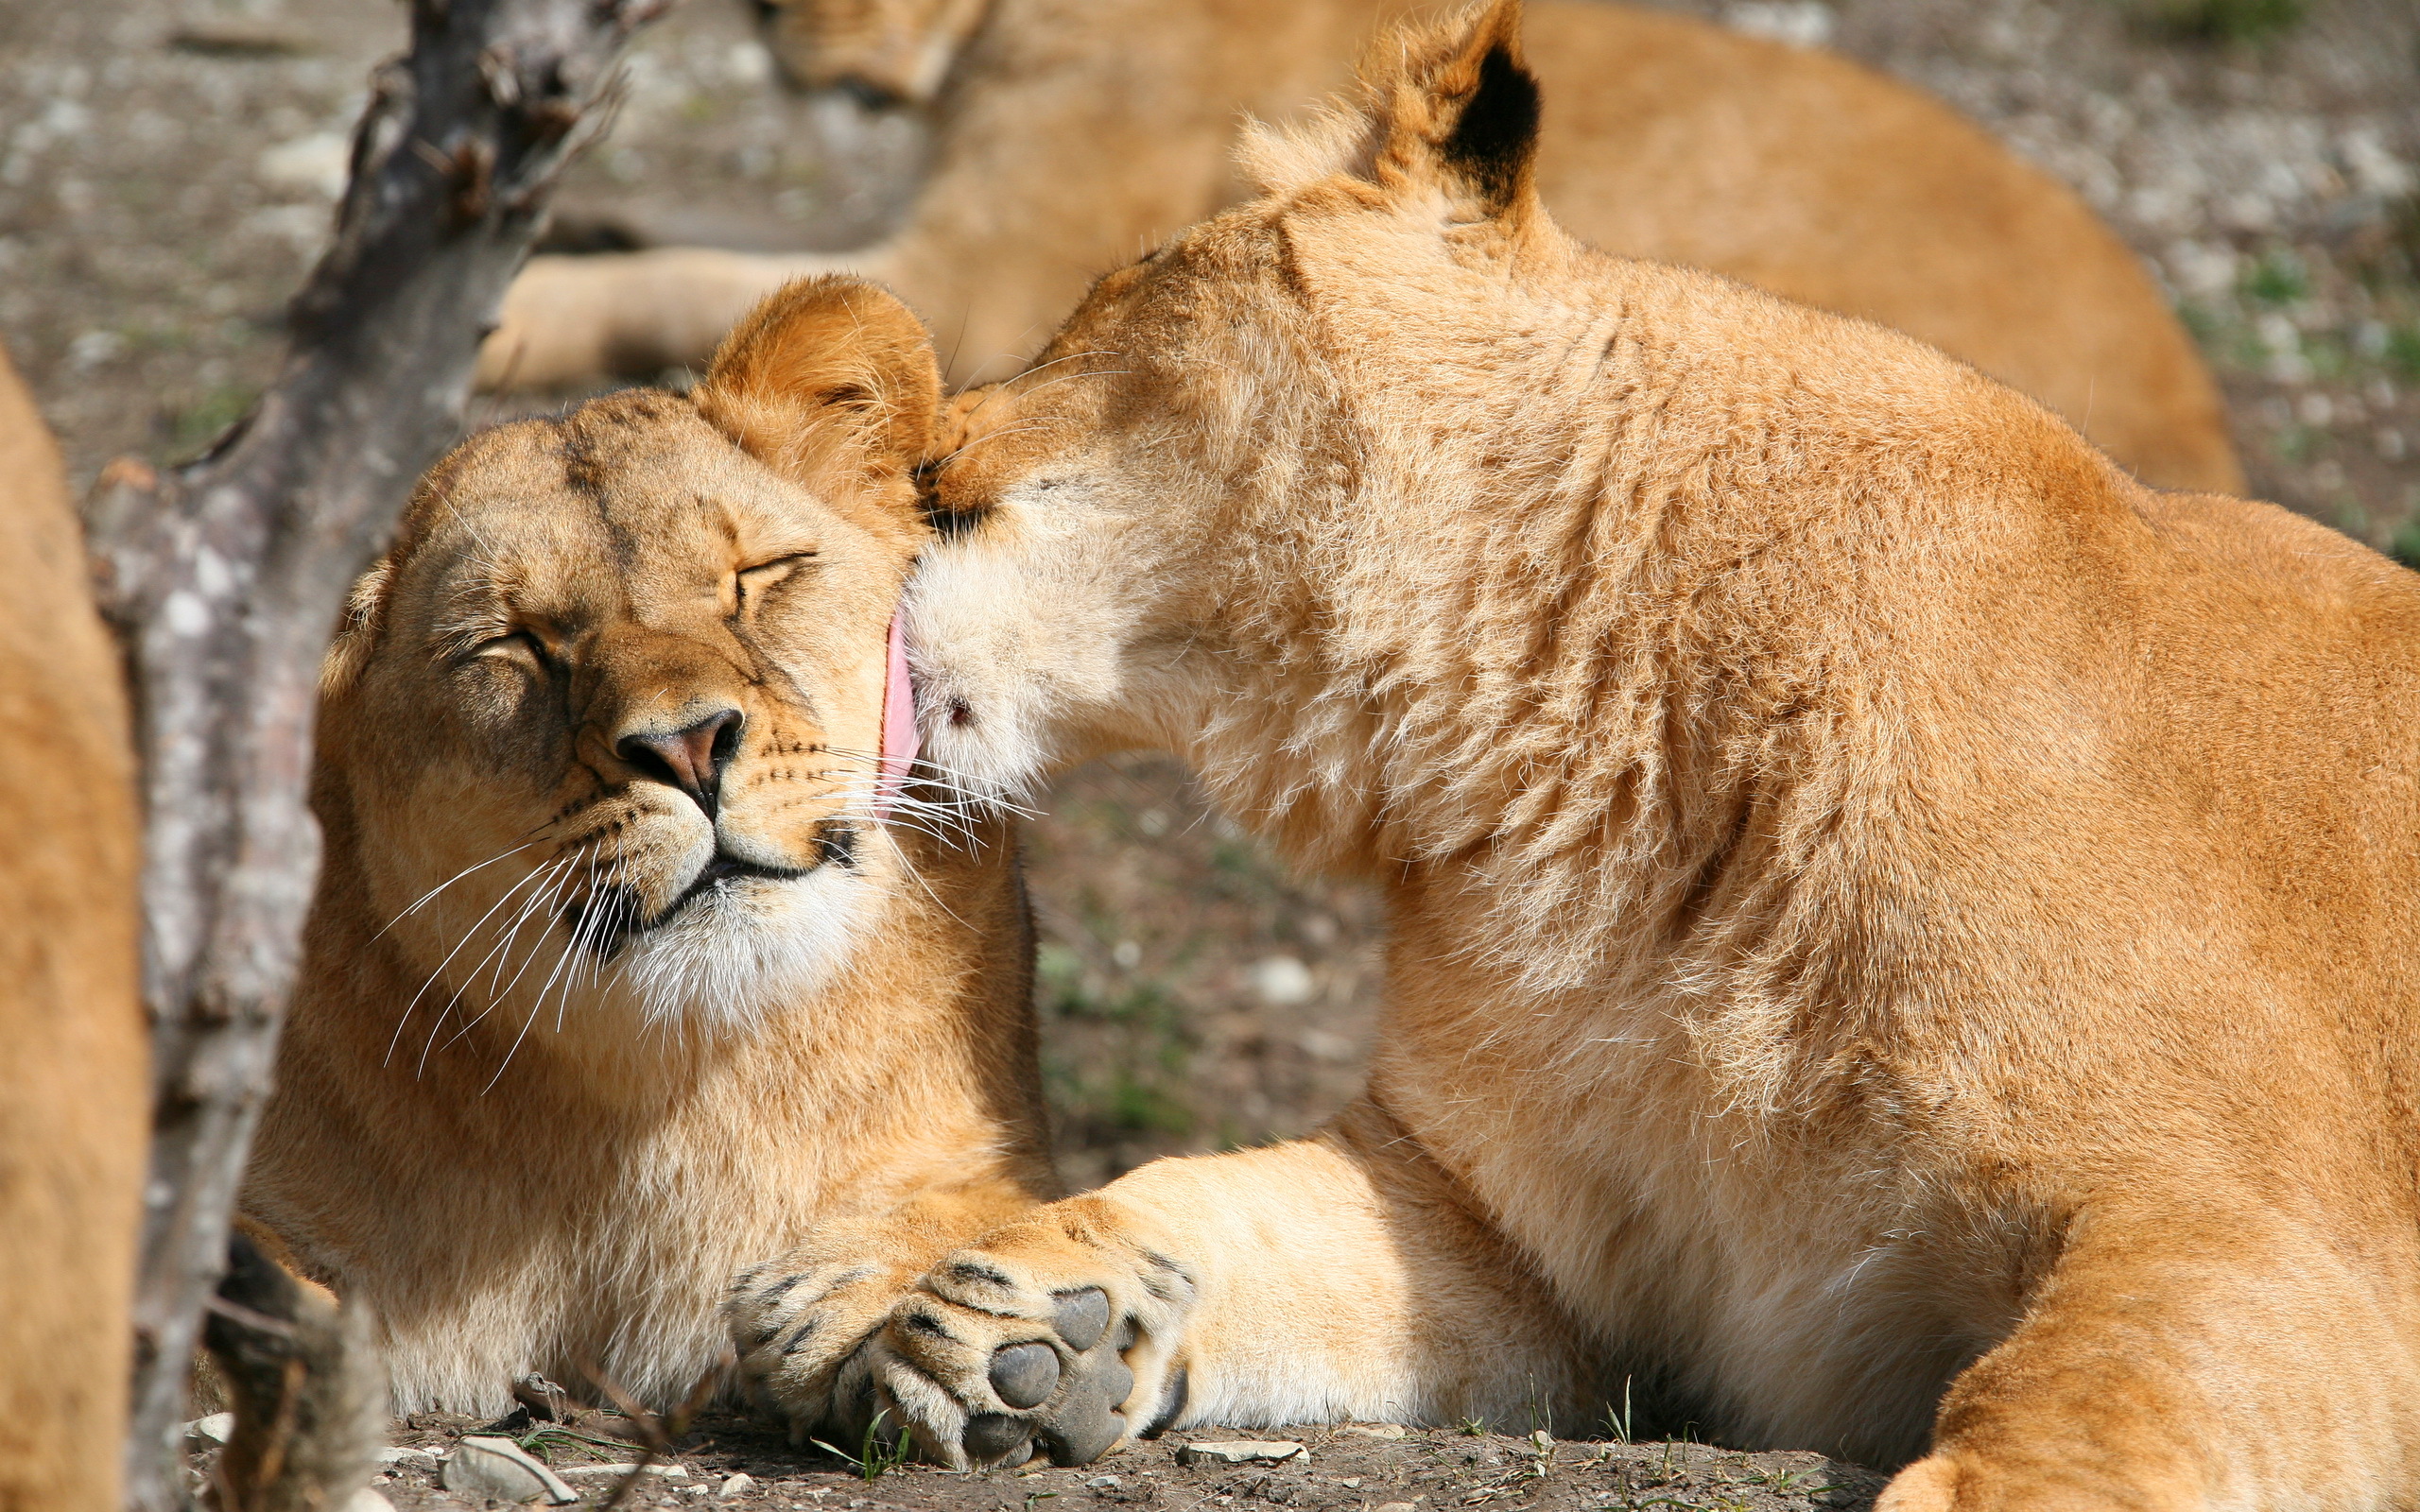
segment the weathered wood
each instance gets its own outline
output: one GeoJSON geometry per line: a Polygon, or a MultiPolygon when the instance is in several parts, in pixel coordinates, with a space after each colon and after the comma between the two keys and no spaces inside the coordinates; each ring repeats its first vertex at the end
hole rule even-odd
{"type": "Polygon", "coordinates": [[[410,54],[380,69],[354,142],[353,171],[334,243],[295,301],[286,367],[247,420],[204,459],[166,474],[121,465],[97,489],[87,518],[102,608],[127,656],[147,807],[144,985],[154,1038],[155,1120],[135,1319],[134,1395],[128,1444],[130,1506],[162,1512],[186,1502],[174,1435],[202,1302],[221,1270],[232,1203],[269,1075],[316,869],[319,837],[305,803],[317,666],[347,585],[382,541],[416,477],[458,433],[478,343],[536,232],[545,198],[570,151],[595,129],[630,34],[671,0],[413,0],[410,54]]]}

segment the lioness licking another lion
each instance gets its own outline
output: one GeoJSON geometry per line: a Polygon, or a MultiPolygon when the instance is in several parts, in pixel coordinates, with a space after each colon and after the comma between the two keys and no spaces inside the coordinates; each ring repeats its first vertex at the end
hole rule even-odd
{"type": "Polygon", "coordinates": [[[525,1373],[666,1409],[722,1368],[725,1294],[735,1273],[796,1246],[812,1226],[849,1249],[850,1268],[810,1280],[829,1319],[857,1297],[860,1333],[947,1246],[1056,1192],[1046,1153],[1029,982],[1030,937],[1009,825],[903,789],[912,728],[885,639],[908,568],[927,537],[908,473],[935,419],[940,382],[923,328],[892,299],[858,285],[807,284],[784,292],[743,324],[690,397],[637,390],[474,437],[425,478],[387,557],[363,579],[325,665],[314,798],[326,846],[299,987],[240,1208],[311,1276],[371,1310],[398,1410],[505,1411],[525,1373]]]}
{"type": "MultiPolygon", "coordinates": [[[[1919,343],[1703,274],[1590,252],[1547,217],[1532,183],[1540,94],[1521,61],[1514,0],[1390,43],[1357,99],[1300,133],[1256,135],[1244,160],[1261,193],[1101,282],[1026,376],[964,397],[925,478],[941,534],[908,590],[909,647],[926,747],[961,778],[1008,794],[1098,751],[1166,748],[1299,863],[1376,878],[1390,900],[1389,985],[1367,1096],[1316,1138],[1236,1155],[1164,1161],[1010,1223],[935,1265],[859,1356],[928,1452],[979,1463],[1113,1443],[1161,1422],[1591,1416],[1626,1375],[1657,1383],[1718,1437],[1901,1466],[1882,1507],[2409,1506],[2420,1479],[2420,576],[2271,506],[2146,490],[2043,407],[1919,343]]],[[[794,1414],[832,1413],[831,1375],[757,1345],[742,1365],[794,1414]]],[[[822,1331],[822,1303],[774,1283],[742,1298],[743,1340],[822,1331]]]]}
{"type": "MultiPolygon", "coordinates": [[[[1547,203],[1582,240],[1626,255],[1712,268],[1799,301],[1905,330],[2044,401],[2156,487],[2240,489],[2217,387],[2141,263],[2074,193],[1935,98],[1841,57],[1735,33],[1691,18],[1595,0],[1543,0],[1530,10],[1532,53],[1557,109],[1547,122],[1536,170],[1547,203]]],[[[1342,84],[1374,24],[1431,7],[1426,0],[759,0],[775,51],[802,82],[905,98],[929,107],[937,133],[933,165],[904,225],[877,244],[841,254],[765,256],[695,248],[535,260],[511,288],[482,358],[482,382],[544,387],[696,362],[756,298],[801,273],[848,270],[890,284],[948,338],[953,383],[1001,375],[1062,319],[1095,277],[1238,196],[1230,152],[1239,115],[1282,119],[1342,84]]]]}

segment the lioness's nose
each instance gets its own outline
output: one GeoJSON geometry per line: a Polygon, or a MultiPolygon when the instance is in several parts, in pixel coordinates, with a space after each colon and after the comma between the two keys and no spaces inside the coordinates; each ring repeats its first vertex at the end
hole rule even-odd
{"type": "Polygon", "coordinates": [[[623,736],[614,745],[616,756],[642,774],[681,789],[696,801],[710,818],[716,814],[720,776],[738,746],[744,716],[739,710],[726,707],[681,730],[669,732],[636,732],[623,736]]]}

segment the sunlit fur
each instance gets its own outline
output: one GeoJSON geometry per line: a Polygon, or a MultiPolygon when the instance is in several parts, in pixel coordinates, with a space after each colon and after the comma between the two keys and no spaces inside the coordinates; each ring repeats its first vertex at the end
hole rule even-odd
{"type": "Polygon", "coordinates": [[[137,881],[141,846],[120,657],[94,608],[83,544],[56,443],[5,353],[0,353],[0,1507],[116,1512],[126,1428],[130,1332],[151,1101],[146,1028],[136,976],[137,881]]]}
{"type": "Polygon", "coordinates": [[[1305,865],[1373,877],[1389,899],[1388,986],[1367,1100],[1313,1141],[1156,1166],[1008,1228],[928,1277],[937,1327],[889,1331],[884,1379],[920,1433],[945,1444],[994,1402],[982,1362],[1071,1291],[1098,1284],[1140,1330],[1130,1430],[1185,1370],[1194,1421],[1280,1422],[1347,1416],[1594,1421],[1632,1379],[1667,1426],[1909,1469],[1884,1507],[2376,1507],[2420,1499],[2420,576],[2273,507],[2142,489],[2047,410],[1919,343],[1706,275],[1588,252],[1542,211],[1531,174],[1512,4],[1393,41],[1338,130],[1253,153],[1266,192],[1101,282],[1026,378],[963,399],[928,476],[934,517],[954,524],[910,593],[927,749],[1005,791],[1109,748],[1148,745],[1184,755],[1223,806],[1305,865]]]}
{"type": "MultiPolygon", "coordinates": [[[[1934,344],[2048,404],[2156,487],[2240,489],[2219,391],[2153,278],[2074,192],[1927,93],[1825,50],[1793,47],[1665,10],[1590,0],[1540,0],[1528,17],[1531,57],[1549,96],[1537,167],[1541,195],[1564,227],[1600,249],[1723,272],[1800,301],[1879,321],[1934,344]]],[[[906,222],[882,242],[844,253],[792,257],[669,246],[627,254],[538,257],[515,283],[482,357],[483,382],[541,387],[698,361],[735,316],[768,288],[803,271],[846,268],[893,286],[936,327],[953,383],[1011,374],[1100,274],[1248,191],[1230,159],[1241,117],[1286,120],[1345,82],[1374,26],[1437,9],[1429,0],[777,0],[768,40],[796,77],[915,95],[908,77],[939,80],[933,167],[906,222]],[[945,82],[931,68],[955,51],[945,82]]]]}
{"type": "Polygon", "coordinates": [[[324,670],[314,802],[327,843],[300,985],[242,1206],[316,1278],[371,1305],[389,1355],[395,1407],[499,1413],[517,1376],[535,1369],[590,1397],[606,1381],[661,1407],[721,1366],[723,1301],[735,1273],[784,1254],[820,1227],[893,1259],[834,1297],[873,1313],[944,1244],[1048,1191],[1028,987],[1029,943],[1007,820],[970,813],[936,773],[874,818],[887,628],[913,555],[926,541],[908,470],[929,432],[939,387],[925,332],[896,302],[863,284],[791,288],[740,328],[692,396],[635,390],[473,437],[424,479],[389,554],[363,578],[324,670]],[[648,746],[723,711],[739,716],[717,785],[695,790],[648,746]]]}

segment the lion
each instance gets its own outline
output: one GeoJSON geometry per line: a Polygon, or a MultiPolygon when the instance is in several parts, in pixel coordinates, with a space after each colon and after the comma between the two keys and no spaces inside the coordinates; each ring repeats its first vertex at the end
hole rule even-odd
{"type": "MultiPolygon", "coordinates": [[[[1102,281],[1024,377],[964,397],[925,473],[940,532],[907,596],[915,701],[929,751],[972,788],[1011,795],[1101,751],[1167,749],[1297,864],[1375,879],[1389,902],[1388,986],[1367,1095],[1312,1139],[1158,1164],[1010,1222],[936,1264],[863,1350],[882,1395],[929,1452],[965,1463],[1115,1444],[1171,1422],[1590,1418],[1633,1378],[1717,1439],[1899,1467],[1881,1509],[2408,1505],[2420,1491],[2420,576],[2273,506],[2145,489],[2047,408],[1912,338],[1702,273],[1590,251],[1543,210],[1536,166],[1541,88],[1521,59],[1518,0],[1496,0],[1450,23],[1389,38],[1361,94],[1312,127],[1247,143],[1255,196],[1102,281]]],[[[815,1323],[818,1304],[760,1285],[735,1309],[745,1338],[815,1323]]],[[[821,1406],[759,1347],[743,1363],[795,1412],[821,1406]]]]}
{"type": "MultiPolygon", "coordinates": [[[[2242,487],[2218,389],[2137,258],[2069,190],[1933,97],[1837,56],[1735,33],[1692,19],[1588,0],[1541,0],[1530,22],[1539,70],[1554,101],[1536,170],[1544,198],[1575,234],[1606,250],[1724,272],[1805,303],[1876,320],[1932,343],[2045,402],[2152,485],[2238,492],[2242,487]]],[[[482,358],[482,382],[544,387],[696,363],[754,298],[805,271],[853,270],[895,287],[946,337],[954,382],[1001,375],[1064,316],[1096,275],[1238,197],[1228,152],[1238,112],[1280,117],[1340,85],[1373,22],[1409,10],[1418,0],[778,0],[769,40],[800,82],[935,103],[935,163],[904,225],[883,242],[842,256],[752,256],[687,247],[589,257],[538,257],[512,286],[482,358]]]]}
{"type": "Polygon", "coordinates": [[[870,1325],[938,1252],[1059,1191],[1047,1159],[1029,984],[1031,937],[1011,827],[907,776],[915,753],[893,620],[900,586],[926,537],[909,471],[935,421],[940,381],[923,327],[880,291],[822,281],[779,292],[735,332],[692,394],[632,390],[474,436],[424,477],[388,553],[360,581],[324,666],[312,802],[326,839],[298,989],[239,1209],[308,1279],[370,1310],[395,1411],[505,1412],[532,1371],[580,1394],[669,1408],[723,1369],[723,1306],[734,1274],[795,1246],[809,1228],[844,1238],[853,1264],[812,1283],[827,1309],[856,1296],[870,1325]]]}
{"type": "Polygon", "coordinates": [[[0,782],[0,885],[10,902],[0,930],[0,1507],[115,1512],[118,1504],[142,1186],[150,1107],[146,1032],[137,988],[136,908],[139,848],[131,743],[117,656],[93,602],[82,542],[53,438],[4,353],[0,357],[0,750],[14,750],[0,782]]]}

